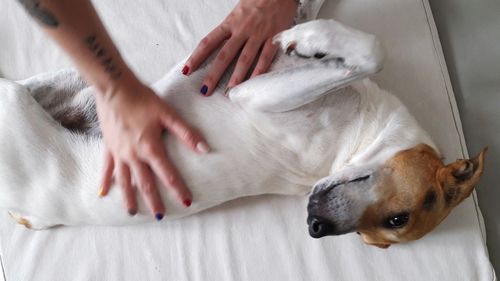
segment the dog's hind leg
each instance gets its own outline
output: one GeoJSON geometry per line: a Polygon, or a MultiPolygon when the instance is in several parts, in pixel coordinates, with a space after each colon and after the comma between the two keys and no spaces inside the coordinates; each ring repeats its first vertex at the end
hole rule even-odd
{"type": "MultiPolygon", "coordinates": [[[[87,187],[94,187],[97,191],[99,170],[102,165],[100,158],[101,153],[99,143],[95,138],[87,138],[70,132],[58,124],[35,100],[23,85],[0,78],[0,209],[8,210],[20,215],[19,221],[34,228],[43,228],[56,225],[74,215],[75,206],[79,201],[81,196],[87,192],[87,187]]],[[[95,202],[89,199],[83,202],[95,202]]]]}
{"type": "Polygon", "coordinates": [[[57,121],[64,127],[73,132],[100,136],[95,101],[94,97],[92,93],[93,89],[88,87],[76,70],[72,69],[66,69],[57,72],[49,73],[43,73],[21,81],[16,81],[25,87],[37,102],[57,121]]]}
{"type": "Polygon", "coordinates": [[[16,82],[26,87],[29,92],[33,97],[46,111],[50,112],[51,109],[61,105],[62,104],[67,103],[79,92],[88,86],[79,74],[75,69],[65,69],[55,72],[49,72],[36,75],[27,79],[21,80],[16,82]]]}

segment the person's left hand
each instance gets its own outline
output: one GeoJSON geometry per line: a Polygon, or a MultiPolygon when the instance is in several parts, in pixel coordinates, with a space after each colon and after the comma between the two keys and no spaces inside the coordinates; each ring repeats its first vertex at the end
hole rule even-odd
{"type": "Polygon", "coordinates": [[[223,46],[218,53],[210,69],[201,86],[200,92],[206,96],[211,95],[226,69],[241,50],[237,63],[227,86],[229,88],[236,86],[244,80],[253,62],[259,57],[251,77],[261,74],[267,71],[276,53],[278,46],[273,45],[272,40],[273,36],[291,26],[297,9],[297,0],[241,0],[238,4],[219,26],[202,39],[187,61],[182,74],[188,75],[197,69],[212,52],[224,42],[223,46]]]}

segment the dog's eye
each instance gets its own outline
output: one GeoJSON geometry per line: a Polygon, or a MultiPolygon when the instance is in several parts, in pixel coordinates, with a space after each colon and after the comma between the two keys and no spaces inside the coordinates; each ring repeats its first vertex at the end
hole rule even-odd
{"type": "Polygon", "coordinates": [[[404,227],[407,223],[409,219],[409,214],[407,213],[402,213],[395,216],[393,216],[387,219],[384,223],[384,227],[393,229],[396,228],[400,228],[404,227]]]}

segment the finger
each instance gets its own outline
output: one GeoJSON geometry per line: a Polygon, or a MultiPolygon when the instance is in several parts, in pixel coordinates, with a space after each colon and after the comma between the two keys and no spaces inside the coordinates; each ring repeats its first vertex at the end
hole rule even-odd
{"type": "Polygon", "coordinates": [[[136,184],[141,195],[147,204],[157,220],[161,220],[165,213],[165,209],[162,202],[160,195],[157,189],[155,184],[153,175],[151,171],[148,166],[143,163],[138,161],[133,161],[131,166],[136,184]]]}
{"type": "Polygon", "coordinates": [[[131,182],[131,176],[130,171],[128,166],[121,162],[117,169],[117,180],[119,185],[122,189],[123,196],[124,202],[129,214],[133,216],[137,213],[137,205],[136,196],[133,188],[131,182]]]}
{"type": "Polygon", "coordinates": [[[272,43],[272,39],[268,39],[265,43],[262,50],[255,68],[251,76],[251,78],[264,73],[267,72],[271,64],[278,49],[278,46],[272,43]]]}
{"type": "Polygon", "coordinates": [[[200,91],[203,95],[208,96],[212,94],[215,88],[223,74],[227,68],[238,52],[240,48],[244,44],[245,40],[242,36],[232,36],[226,43],[218,53],[215,59],[212,63],[210,70],[204,80],[200,91]]]}
{"type": "Polygon", "coordinates": [[[214,50],[216,48],[221,45],[223,41],[230,37],[230,31],[226,29],[219,25],[199,42],[197,46],[191,55],[186,62],[187,68],[183,68],[183,73],[187,75],[191,73],[197,69],[208,57],[214,50]]]}
{"type": "Polygon", "coordinates": [[[111,186],[113,178],[114,162],[111,154],[106,150],[104,154],[105,159],[104,162],[104,167],[103,174],[101,182],[101,185],[98,194],[101,198],[107,195],[111,186]]]}
{"type": "Polygon", "coordinates": [[[182,143],[195,152],[200,154],[204,154],[209,153],[210,149],[207,143],[203,137],[197,131],[193,129],[182,120],[174,111],[166,109],[162,117],[162,123],[165,128],[169,129],[170,132],[181,140],[182,143]]]}
{"type": "Polygon", "coordinates": [[[259,48],[262,44],[262,41],[257,39],[249,39],[239,56],[238,61],[232,75],[227,87],[230,88],[235,86],[242,82],[247,74],[252,64],[256,58],[259,48]]]}
{"type": "Polygon", "coordinates": [[[190,191],[185,184],[185,183],[175,167],[168,159],[166,151],[163,145],[159,145],[154,151],[147,152],[146,155],[148,157],[150,166],[153,171],[158,177],[164,186],[169,189],[175,194],[179,201],[187,207],[191,206],[192,199],[192,195],[190,191]]]}

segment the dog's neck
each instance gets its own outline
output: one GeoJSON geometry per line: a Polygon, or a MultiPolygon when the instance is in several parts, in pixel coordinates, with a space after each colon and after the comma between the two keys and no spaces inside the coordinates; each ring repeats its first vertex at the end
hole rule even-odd
{"type": "Polygon", "coordinates": [[[417,144],[424,143],[439,151],[429,136],[417,122],[400,100],[390,93],[381,89],[374,83],[368,79],[364,80],[353,84],[353,88],[360,94],[360,110],[364,111],[360,115],[360,123],[358,135],[354,135],[353,139],[356,144],[352,152],[352,156],[345,163],[334,163],[332,169],[339,169],[345,165],[368,165],[370,166],[383,164],[387,159],[393,156],[396,152],[416,146],[417,144]]]}

